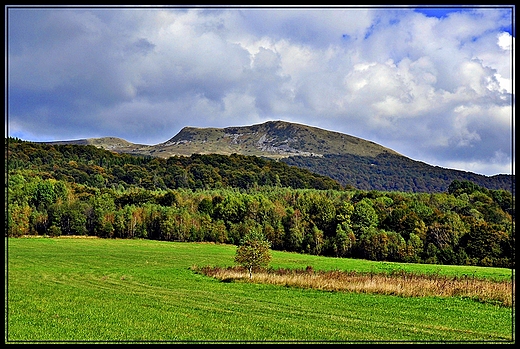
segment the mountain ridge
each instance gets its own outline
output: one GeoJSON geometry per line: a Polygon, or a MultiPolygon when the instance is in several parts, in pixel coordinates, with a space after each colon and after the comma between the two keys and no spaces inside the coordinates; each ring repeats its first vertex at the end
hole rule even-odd
{"type": "Polygon", "coordinates": [[[51,142],[43,142],[53,144],[88,144],[114,152],[136,155],[166,158],[174,156],[183,156],[215,154],[226,155],[236,154],[262,157],[284,162],[290,165],[306,169],[312,172],[330,177],[343,185],[370,190],[391,190],[437,192],[446,190],[452,180],[470,180],[489,189],[503,189],[514,192],[514,175],[504,175],[486,176],[470,172],[440,167],[409,158],[391,149],[368,140],[337,132],[306,125],[278,120],[247,126],[236,126],[220,128],[210,127],[203,128],[188,126],[181,129],[176,135],[164,142],[154,145],[135,144],[120,138],[113,137],[93,138],[78,140],[51,142]]]}
{"type": "Polygon", "coordinates": [[[391,149],[371,141],[339,132],[327,130],[302,124],[277,120],[246,126],[235,126],[220,128],[208,127],[203,128],[190,126],[183,127],[175,136],[164,142],[153,145],[134,144],[123,139],[114,137],[89,138],[76,140],[45,142],[52,144],[91,144],[111,151],[163,157],[168,157],[178,155],[205,154],[216,153],[226,155],[237,153],[244,155],[254,155],[278,159],[291,156],[316,156],[321,157],[327,154],[350,154],[373,157],[381,153],[390,153],[403,156],[391,149]]]}

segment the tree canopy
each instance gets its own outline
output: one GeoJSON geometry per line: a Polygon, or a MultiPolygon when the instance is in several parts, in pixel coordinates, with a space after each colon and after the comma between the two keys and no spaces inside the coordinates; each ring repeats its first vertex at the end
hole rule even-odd
{"type": "MultiPolygon", "coordinates": [[[[263,235],[273,249],[328,256],[407,262],[515,267],[515,218],[514,193],[501,189],[489,189],[472,182],[454,181],[445,192],[430,193],[366,190],[351,188],[292,187],[291,183],[307,181],[305,174],[297,169],[285,178],[285,172],[275,170],[278,163],[254,157],[212,156],[175,157],[164,160],[115,154],[89,146],[44,146],[15,141],[18,146],[9,147],[7,157],[5,235],[11,237],[30,235],[52,236],[69,235],[85,235],[109,238],[141,238],[170,241],[204,241],[240,245],[252,230],[263,235]],[[261,172],[275,174],[269,185],[256,182],[247,186],[246,173],[261,179],[261,172]],[[199,179],[202,184],[211,179],[209,186],[195,184],[199,179]],[[172,179],[176,183],[171,189],[168,185],[172,179]]],[[[292,172],[283,163],[280,168],[292,172]]]]}

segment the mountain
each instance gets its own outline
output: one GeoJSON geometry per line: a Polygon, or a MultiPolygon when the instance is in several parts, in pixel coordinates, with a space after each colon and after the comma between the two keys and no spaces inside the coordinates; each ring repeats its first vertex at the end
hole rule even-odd
{"type": "Polygon", "coordinates": [[[235,153],[245,155],[252,155],[278,159],[293,156],[308,156],[321,157],[328,154],[349,154],[373,157],[382,153],[399,154],[392,150],[367,140],[352,136],[305,125],[280,121],[269,121],[264,123],[250,126],[218,128],[207,128],[185,127],[176,135],[167,141],[156,145],[151,145],[134,144],[122,139],[113,137],[95,138],[68,141],[46,142],[53,144],[91,144],[111,151],[161,157],[166,158],[177,155],[188,156],[192,154],[215,154],[229,155],[235,153]]]}
{"type": "Polygon", "coordinates": [[[327,154],[351,154],[363,156],[374,156],[381,153],[398,153],[370,141],[340,133],[300,124],[278,121],[270,121],[262,124],[239,127],[215,128],[201,128],[185,127],[175,136],[169,140],[157,146],[159,152],[172,153],[178,155],[189,155],[195,152],[202,153],[215,153],[226,154],[239,153],[245,155],[253,155],[274,158],[282,158],[290,156],[312,156],[321,157],[327,154]]]}
{"type": "Polygon", "coordinates": [[[173,156],[189,156],[193,154],[214,154],[229,155],[234,154],[249,155],[275,159],[334,179],[343,185],[366,190],[387,190],[421,192],[435,192],[446,191],[452,180],[469,180],[489,189],[502,189],[514,192],[514,175],[485,176],[473,173],[434,166],[408,158],[391,149],[364,139],[340,133],[300,124],[281,121],[269,121],[264,123],[248,126],[217,128],[204,128],[186,127],[168,141],[155,145],[134,144],[120,138],[108,137],[56,142],[46,142],[53,144],[89,144],[115,152],[166,158],[173,156]]]}

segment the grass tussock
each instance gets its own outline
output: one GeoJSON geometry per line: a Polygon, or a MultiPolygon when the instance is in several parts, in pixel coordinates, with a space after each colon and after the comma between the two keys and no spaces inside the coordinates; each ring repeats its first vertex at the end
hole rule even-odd
{"type": "Polygon", "coordinates": [[[451,277],[433,274],[420,274],[402,271],[394,271],[387,273],[377,273],[333,270],[334,271],[318,271],[309,266],[305,269],[277,269],[257,270],[250,280],[248,271],[244,268],[237,266],[224,268],[207,266],[203,267],[195,267],[190,268],[198,273],[226,282],[247,282],[278,285],[289,287],[311,288],[326,291],[342,291],[389,295],[396,295],[406,297],[425,297],[430,296],[470,298],[480,302],[499,304],[508,307],[512,306],[514,286],[511,281],[495,281],[487,279],[481,279],[471,276],[451,277]]]}

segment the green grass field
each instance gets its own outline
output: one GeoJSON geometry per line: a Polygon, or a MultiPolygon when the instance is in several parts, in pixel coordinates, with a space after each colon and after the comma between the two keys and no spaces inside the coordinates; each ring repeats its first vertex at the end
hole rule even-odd
{"type": "MultiPolygon", "coordinates": [[[[6,343],[51,341],[98,342],[249,342],[458,342],[514,343],[514,309],[465,299],[429,297],[415,298],[310,290],[250,283],[226,283],[192,272],[190,266],[232,266],[236,246],[201,243],[181,243],[144,240],[129,240],[46,238],[6,239],[6,343]]],[[[500,279],[511,279],[511,269],[403,264],[323,257],[273,251],[272,268],[304,268],[309,265],[318,270],[386,271],[395,269],[451,275],[470,275],[500,279]]]]}

